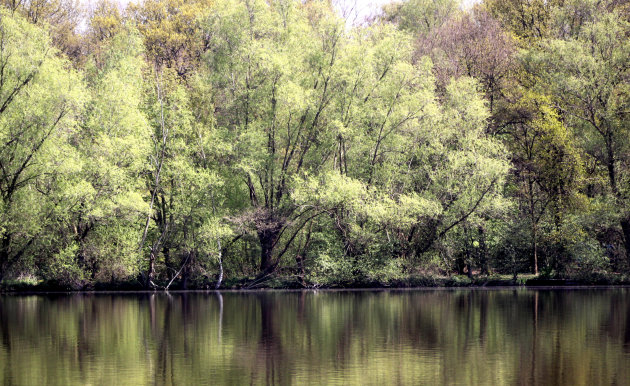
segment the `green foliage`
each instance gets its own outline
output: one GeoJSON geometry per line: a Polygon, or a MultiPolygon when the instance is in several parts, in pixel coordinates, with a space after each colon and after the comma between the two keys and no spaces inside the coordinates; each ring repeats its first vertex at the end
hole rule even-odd
{"type": "Polygon", "coordinates": [[[84,285],[87,278],[84,270],[77,264],[76,256],[79,249],[78,244],[71,244],[71,245],[61,250],[52,256],[48,269],[49,269],[48,276],[55,279],[57,281],[63,286],[67,286],[73,289],[80,289],[84,285]]]}
{"type": "Polygon", "coordinates": [[[141,177],[150,149],[148,122],[141,110],[143,61],[141,41],[135,31],[124,31],[111,39],[100,54],[86,64],[86,82],[89,86],[91,97],[83,113],[81,129],[74,139],[80,158],[81,170],[71,177],[70,190],[65,198],[70,203],[64,221],[72,231],[65,234],[63,239],[57,242],[76,246],[77,264],[98,281],[113,281],[125,279],[138,273],[137,243],[140,237],[140,215],[147,210],[142,191],[141,177]]]}
{"type": "Polygon", "coordinates": [[[86,97],[79,77],[74,71],[68,70],[69,64],[57,55],[44,31],[23,19],[0,8],[0,66],[2,73],[0,84],[0,140],[3,145],[0,151],[0,191],[2,202],[0,209],[0,224],[2,243],[0,250],[0,279],[4,276],[11,267],[23,259],[32,259],[34,249],[41,239],[49,239],[55,230],[49,227],[63,207],[60,196],[66,187],[65,176],[76,171],[76,153],[69,143],[76,129],[76,117],[86,97]]]}
{"type": "Polygon", "coordinates": [[[383,20],[396,23],[402,29],[417,34],[422,34],[438,28],[450,18],[457,14],[461,3],[456,0],[407,0],[405,1],[393,2],[383,7],[383,20]]]}
{"type": "MultiPolygon", "coordinates": [[[[198,21],[212,9],[212,0],[204,0],[186,1],[180,0],[146,0],[137,4],[131,3],[128,8],[128,12],[132,15],[133,19],[143,36],[148,56],[158,65],[164,65],[174,70],[181,76],[187,75],[195,65],[200,56],[201,50],[205,42],[200,30],[198,21]]],[[[100,24],[105,24],[106,28],[113,24],[111,19],[99,19],[100,24]]]]}
{"type": "MultiPolygon", "coordinates": [[[[74,288],[117,282],[156,288],[218,285],[222,280],[259,287],[276,272],[284,276],[278,283],[294,282],[304,286],[357,285],[390,285],[437,274],[490,277],[495,272],[510,275],[539,270],[550,275],[585,275],[590,272],[624,271],[630,266],[630,145],[628,127],[630,32],[627,7],[614,1],[537,1],[489,0],[467,11],[456,1],[409,0],[386,5],[380,18],[351,29],[327,1],[265,0],[150,0],[123,11],[108,1],[99,2],[91,12],[77,50],[59,34],[74,20],[72,2],[47,0],[40,2],[1,2],[0,25],[0,279],[33,275],[74,288]]],[[[468,285],[479,281],[458,277],[445,283],[468,285]]]]}
{"type": "MultiPolygon", "coordinates": [[[[540,47],[523,52],[524,67],[540,79],[537,87],[551,90],[554,102],[575,139],[572,146],[579,148],[585,153],[584,159],[592,165],[588,171],[589,177],[587,194],[594,198],[600,196],[615,203],[618,226],[613,222],[605,225],[611,229],[619,228],[626,253],[626,259],[630,254],[630,231],[627,184],[628,177],[627,158],[629,148],[627,104],[628,72],[627,63],[630,58],[630,45],[628,41],[630,26],[617,12],[593,8],[593,13],[587,13],[580,26],[564,37],[545,40],[540,47]]],[[[621,247],[612,237],[601,235],[600,239],[606,245],[616,244],[621,247]]],[[[562,175],[550,176],[556,181],[566,180],[562,175]]],[[[569,135],[564,141],[571,140],[569,135]]],[[[597,231],[591,228],[590,232],[597,231]]]]}
{"type": "Polygon", "coordinates": [[[550,26],[555,7],[562,5],[562,1],[554,0],[550,1],[542,0],[484,0],[483,4],[489,11],[494,16],[503,24],[504,28],[523,40],[526,43],[536,41],[551,35],[550,26]]]}

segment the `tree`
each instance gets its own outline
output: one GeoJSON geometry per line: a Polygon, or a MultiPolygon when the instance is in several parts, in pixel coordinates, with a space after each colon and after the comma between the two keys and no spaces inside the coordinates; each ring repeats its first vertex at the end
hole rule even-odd
{"type": "MultiPolygon", "coordinates": [[[[376,132],[365,131],[365,135],[377,140],[370,141],[359,134],[348,142],[346,150],[349,166],[320,177],[312,177],[293,194],[303,206],[319,208],[331,214],[343,241],[346,255],[355,259],[356,265],[361,259],[387,256],[409,258],[418,258],[435,247],[447,234],[477,217],[494,216],[507,205],[500,191],[508,168],[501,143],[484,135],[487,113],[484,103],[476,94],[476,84],[469,77],[449,84],[444,104],[437,103],[434,97],[429,73],[430,69],[425,61],[424,69],[415,69],[419,80],[428,78],[429,82],[414,85],[403,93],[395,81],[400,74],[398,67],[379,87],[371,88],[376,101],[388,100],[378,93],[393,87],[403,94],[382,106],[384,114],[372,116],[378,119],[371,124],[357,119],[355,129],[360,133],[362,127],[376,127],[376,132]]],[[[363,112],[371,112],[374,107],[368,104],[363,112]]]]}
{"type": "Polygon", "coordinates": [[[303,7],[293,1],[280,1],[269,4],[259,1],[225,1],[215,4],[217,13],[205,21],[205,33],[209,38],[208,70],[211,75],[215,109],[221,113],[217,115],[217,126],[229,132],[234,141],[234,161],[231,165],[234,175],[241,179],[250,207],[244,215],[243,221],[252,225],[260,244],[260,272],[269,273],[275,269],[295,235],[294,226],[300,228],[312,214],[297,213],[290,197],[290,185],[293,177],[306,173],[317,173],[326,160],[329,142],[326,129],[330,124],[328,117],[332,99],[342,86],[337,76],[344,43],[344,24],[324,5],[313,4],[303,7]],[[283,246],[281,237],[287,238],[283,246]]]}
{"type": "Polygon", "coordinates": [[[439,28],[449,19],[459,12],[460,2],[456,0],[407,0],[389,3],[383,7],[383,13],[381,20],[394,23],[401,29],[416,34],[423,35],[439,28]]]}
{"type": "Polygon", "coordinates": [[[90,9],[87,18],[87,30],[84,35],[84,56],[92,55],[93,59],[99,58],[99,51],[107,42],[123,31],[125,21],[117,3],[110,0],[100,0],[90,9]]]}
{"type": "Polygon", "coordinates": [[[64,222],[69,232],[58,243],[67,251],[74,250],[76,254],[56,263],[60,271],[74,266],[74,271],[62,276],[71,278],[74,273],[76,282],[82,276],[75,273],[83,270],[85,282],[121,281],[139,274],[139,260],[137,245],[140,234],[141,213],[146,211],[141,182],[146,160],[150,151],[150,127],[142,110],[143,74],[144,67],[141,37],[135,30],[125,30],[112,37],[101,52],[94,55],[85,65],[85,75],[90,97],[82,116],[81,130],[72,138],[79,155],[81,171],[67,177],[72,188],[65,199],[70,202],[64,222]]]}
{"type": "Polygon", "coordinates": [[[489,102],[490,113],[495,115],[497,102],[503,99],[505,90],[511,86],[512,76],[516,66],[514,58],[516,51],[515,41],[505,32],[497,21],[486,12],[476,7],[470,11],[457,17],[453,17],[439,27],[424,35],[418,37],[415,55],[417,59],[426,55],[431,57],[434,64],[434,70],[440,90],[444,90],[452,78],[457,78],[463,76],[473,77],[479,81],[489,102]]]}
{"type": "Polygon", "coordinates": [[[574,208],[578,202],[582,201],[579,190],[583,183],[584,171],[582,158],[574,140],[566,126],[562,123],[548,96],[534,93],[530,91],[521,95],[517,102],[511,105],[511,115],[505,118],[504,132],[507,137],[505,141],[509,147],[514,167],[512,178],[516,186],[515,193],[529,221],[531,241],[531,269],[537,275],[539,270],[539,247],[541,234],[540,223],[549,212],[559,228],[564,214],[574,208]]]}
{"type": "Polygon", "coordinates": [[[213,131],[213,113],[207,110],[208,95],[204,95],[203,77],[196,77],[189,80],[191,90],[185,87],[176,73],[168,68],[159,68],[152,72],[152,88],[146,92],[147,98],[145,108],[153,128],[152,140],[154,145],[150,160],[146,182],[150,195],[149,206],[141,242],[141,249],[148,240],[149,263],[146,276],[148,286],[155,286],[154,280],[159,274],[158,266],[162,258],[168,280],[167,289],[178,276],[182,275],[182,287],[186,287],[189,278],[195,269],[206,276],[207,264],[216,260],[222,267],[222,239],[231,236],[231,229],[222,221],[224,196],[222,189],[223,180],[216,170],[216,160],[221,153],[221,144],[213,131]]]}
{"type": "Polygon", "coordinates": [[[60,188],[60,177],[72,167],[73,153],[68,141],[75,129],[75,119],[84,99],[82,83],[77,74],[67,69],[68,63],[57,56],[46,33],[42,29],[31,24],[18,15],[12,15],[4,9],[0,9],[0,144],[0,194],[2,198],[0,217],[1,242],[0,249],[0,280],[4,278],[9,269],[22,259],[29,257],[31,247],[37,243],[54,215],[57,203],[51,197],[53,192],[60,188]]]}
{"type": "Polygon", "coordinates": [[[628,84],[630,52],[629,34],[630,26],[626,21],[620,19],[617,13],[599,13],[595,19],[585,24],[577,37],[569,40],[551,39],[545,42],[540,49],[529,51],[524,60],[529,71],[540,76],[553,93],[556,107],[562,112],[564,118],[582,140],[580,144],[590,156],[597,160],[597,174],[602,173],[608,182],[604,192],[612,198],[618,212],[626,249],[626,257],[630,260],[630,217],[627,206],[628,193],[627,188],[628,168],[626,164],[628,157],[628,84]]]}
{"type": "Polygon", "coordinates": [[[132,18],[137,24],[138,28],[144,37],[147,53],[157,67],[165,66],[174,70],[183,77],[195,67],[205,48],[205,38],[202,34],[198,21],[208,14],[212,6],[212,1],[208,0],[185,1],[181,0],[147,0],[137,5],[132,3],[128,6],[128,11],[132,18]]]}
{"type": "Polygon", "coordinates": [[[538,41],[549,36],[550,26],[553,12],[555,8],[562,5],[563,1],[559,0],[545,1],[547,0],[484,0],[484,6],[496,19],[500,21],[504,28],[523,40],[524,43],[538,41]]]}
{"type": "Polygon", "coordinates": [[[1,0],[0,5],[6,7],[11,14],[19,13],[32,23],[42,26],[50,30],[53,45],[66,54],[70,58],[74,60],[81,56],[81,39],[77,32],[77,28],[80,23],[82,15],[82,9],[78,0],[1,0]]]}
{"type": "Polygon", "coordinates": [[[155,287],[154,280],[156,273],[156,262],[161,249],[164,248],[163,253],[167,267],[173,269],[169,260],[170,254],[168,243],[173,226],[173,220],[176,213],[170,210],[172,206],[174,190],[165,188],[165,170],[170,161],[177,157],[182,149],[181,134],[185,131],[190,129],[190,111],[185,108],[185,94],[170,70],[158,67],[154,67],[150,73],[150,88],[145,91],[145,109],[153,130],[151,137],[153,144],[153,150],[149,157],[146,174],[147,178],[146,182],[149,193],[149,209],[147,213],[139,249],[142,253],[149,234],[151,219],[155,225],[154,233],[151,237],[148,264],[145,280],[148,287],[155,287]]]}

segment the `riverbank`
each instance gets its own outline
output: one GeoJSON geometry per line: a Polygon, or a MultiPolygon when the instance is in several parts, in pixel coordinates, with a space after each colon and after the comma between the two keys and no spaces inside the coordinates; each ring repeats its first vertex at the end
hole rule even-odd
{"type": "MultiPolygon", "coordinates": [[[[444,276],[410,276],[405,278],[385,281],[369,280],[357,280],[350,282],[329,283],[325,285],[304,283],[293,277],[276,276],[263,281],[252,278],[242,278],[224,281],[219,289],[224,290],[287,289],[366,289],[443,288],[490,287],[513,287],[600,286],[630,285],[630,275],[614,273],[594,273],[589,275],[561,276],[552,277],[529,274],[519,275],[516,279],[509,275],[480,275],[469,277],[464,275],[444,276]]],[[[75,288],[56,282],[8,280],[0,286],[0,292],[13,293],[59,292],[104,291],[143,291],[147,289],[138,281],[107,283],[98,283],[79,288],[75,288]]],[[[211,290],[216,288],[213,283],[190,282],[184,289],[180,282],[170,287],[170,290],[211,290]]],[[[156,291],[162,291],[165,287],[158,284],[156,291]]]]}

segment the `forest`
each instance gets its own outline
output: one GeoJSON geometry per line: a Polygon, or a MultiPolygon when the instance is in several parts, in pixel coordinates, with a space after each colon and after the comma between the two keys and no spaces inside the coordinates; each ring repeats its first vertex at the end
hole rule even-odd
{"type": "Polygon", "coordinates": [[[110,288],[212,288],[394,286],[443,277],[467,284],[472,278],[529,277],[616,280],[630,273],[630,2],[623,0],[485,0],[468,5],[456,0],[409,0],[387,4],[373,14],[351,23],[331,0],[146,0],[123,7],[115,1],[103,0],[88,5],[78,0],[0,0],[0,283],[36,286],[45,283],[73,289],[110,288]]]}

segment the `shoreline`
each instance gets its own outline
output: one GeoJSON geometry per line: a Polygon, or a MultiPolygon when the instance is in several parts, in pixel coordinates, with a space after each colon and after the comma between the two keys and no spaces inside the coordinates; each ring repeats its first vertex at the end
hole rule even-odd
{"type": "Polygon", "coordinates": [[[342,292],[363,291],[398,291],[421,290],[460,290],[464,289],[477,290],[524,289],[549,290],[558,289],[595,289],[618,288],[630,288],[630,278],[626,276],[613,277],[606,281],[581,280],[574,278],[532,278],[515,282],[511,279],[481,278],[473,278],[470,282],[462,281],[460,277],[443,277],[423,278],[423,280],[414,280],[410,279],[388,284],[375,282],[349,283],[324,286],[315,286],[309,287],[299,286],[297,282],[274,282],[267,285],[260,285],[254,288],[236,285],[227,285],[217,289],[209,287],[193,286],[186,289],[174,287],[168,290],[162,288],[146,289],[131,283],[102,284],[92,287],[75,289],[46,283],[41,283],[37,285],[28,285],[23,283],[5,285],[0,288],[0,294],[22,294],[26,295],[61,294],[126,294],[187,293],[232,293],[244,292],[248,293],[280,291],[287,292],[318,291],[338,291],[342,292]]]}

